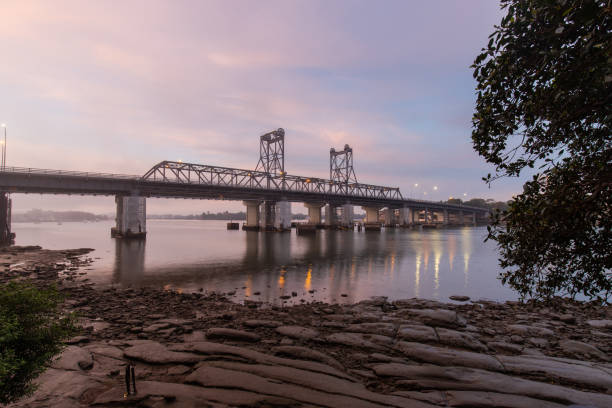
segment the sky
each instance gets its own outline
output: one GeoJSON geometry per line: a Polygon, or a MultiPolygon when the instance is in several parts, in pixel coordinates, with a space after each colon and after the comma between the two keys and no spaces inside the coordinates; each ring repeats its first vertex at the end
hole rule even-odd
{"type": "MultiPolygon", "coordinates": [[[[475,103],[475,83],[470,65],[503,15],[494,0],[431,1],[232,1],[56,1],[1,0],[0,7],[0,121],[7,126],[7,166],[15,166],[142,175],[158,161],[173,160],[254,170],[258,160],[259,135],[280,127],[285,128],[285,166],[287,173],[312,177],[329,177],[329,149],[350,145],[354,150],[355,173],[360,182],[400,187],[404,197],[444,200],[452,197],[482,197],[505,201],[521,190],[521,180],[499,180],[489,188],[481,178],[493,170],[471,149],[471,119],[475,103]]],[[[113,213],[113,197],[14,195],[13,210],[19,212],[35,208],[113,213]]],[[[181,214],[242,209],[241,202],[148,199],[148,212],[181,214]]],[[[303,212],[303,206],[294,204],[294,212],[303,212]]]]}

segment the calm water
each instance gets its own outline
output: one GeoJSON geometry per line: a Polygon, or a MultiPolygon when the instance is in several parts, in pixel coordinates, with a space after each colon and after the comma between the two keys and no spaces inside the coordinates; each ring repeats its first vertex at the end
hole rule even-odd
{"type": "Polygon", "coordinates": [[[295,231],[288,233],[263,233],[226,230],[225,221],[167,220],[149,220],[147,241],[123,241],[110,238],[111,221],[92,223],[13,223],[17,245],[39,245],[51,249],[86,247],[95,248],[91,256],[97,258],[86,276],[96,283],[129,286],[154,286],[186,291],[236,291],[236,300],[249,299],[280,303],[280,296],[299,293],[288,302],[319,300],[331,302],[353,302],[380,295],[395,299],[415,297],[443,300],[454,294],[467,295],[475,299],[485,298],[499,300],[516,299],[515,294],[496,280],[499,270],[494,242],[482,242],[487,228],[468,228],[418,231],[395,229],[379,232],[318,231],[316,235],[296,235],[295,231]]]}

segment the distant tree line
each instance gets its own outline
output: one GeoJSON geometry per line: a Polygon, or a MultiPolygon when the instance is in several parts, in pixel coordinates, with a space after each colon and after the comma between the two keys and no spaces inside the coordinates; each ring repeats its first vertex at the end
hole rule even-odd
{"type": "MultiPolygon", "coordinates": [[[[148,215],[147,218],[152,219],[174,219],[197,220],[221,220],[246,221],[246,212],[241,211],[239,212],[231,212],[227,211],[214,213],[208,211],[200,214],[182,215],[171,214],[153,215],[148,215]]],[[[308,215],[302,214],[292,214],[292,218],[299,220],[306,219],[308,215]]]]}
{"type": "Polygon", "coordinates": [[[89,221],[91,222],[111,219],[112,217],[105,215],[99,215],[87,212],[79,211],[46,211],[38,209],[33,209],[22,214],[12,214],[12,222],[78,222],[89,221]]]}
{"type": "Polygon", "coordinates": [[[475,207],[486,208],[492,211],[497,210],[503,211],[508,209],[510,201],[505,202],[503,201],[496,201],[492,199],[473,198],[467,201],[463,201],[458,198],[452,198],[448,200],[447,199],[446,203],[463,205],[475,207]]]}

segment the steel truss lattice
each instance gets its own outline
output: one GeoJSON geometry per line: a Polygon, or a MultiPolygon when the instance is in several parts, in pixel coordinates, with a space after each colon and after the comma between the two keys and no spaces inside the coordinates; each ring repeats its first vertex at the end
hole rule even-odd
{"type": "Polygon", "coordinates": [[[330,149],[330,178],[334,183],[338,183],[339,186],[344,186],[345,191],[349,191],[349,184],[357,184],[357,179],[354,171],[353,162],[353,149],[346,143],[342,151],[337,151],[333,148],[330,149]]]}
{"type": "Polygon", "coordinates": [[[399,188],[379,186],[359,183],[341,183],[331,180],[312,177],[295,176],[284,173],[274,174],[265,172],[205,165],[170,161],[164,161],[151,168],[142,178],[143,180],[160,182],[205,185],[224,187],[245,188],[278,191],[313,193],[319,193],[323,195],[340,195],[348,197],[399,200],[403,199],[399,188]]]}
{"type": "Polygon", "coordinates": [[[255,170],[273,175],[282,175],[285,173],[284,164],[284,138],[285,134],[284,129],[280,128],[276,130],[260,136],[260,157],[255,170]]]}

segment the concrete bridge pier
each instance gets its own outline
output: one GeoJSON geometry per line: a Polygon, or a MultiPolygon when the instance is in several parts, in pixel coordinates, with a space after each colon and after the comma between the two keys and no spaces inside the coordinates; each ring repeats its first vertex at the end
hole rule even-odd
{"type": "Polygon", "coordinates": [[[277,231],[290,231],[291,227],[291,203],[287,201],[279,201],[275,203],[274,220],[274,229],[277,231]]]}
{"type": "Polygon", "coordinates": [[[380,231],[381,225],[379,218],[379,211],[381,207],[369,206],[363,206],[362,208],[366,213],[366,217],[364,222],[364,226],[365,230],[376,230],[380,231]]]}
{"type": "Polygon", "coordinates": [[[353,221],[354,215],[354,208],[352,204],[344,204],[341,208],[342,213],[340,221],[341,226],[345,228],[352,229],[353,229],[354,225],[353,221]]]}
{"type": "Polygon", "coordinates": [[[396,209],[392,208],[387,208],[383,210],[384,223],[385,227],[397,227],[395,226],[399,223],[398,221],[398,217],[396,214],[396,209]]]}
{"type": "Polygon", "coordinates": [[[0,192],[0,246],[10,245],[14,242],[15,234],[11,232],[11,218],[12,202],[8,193],[6,192],[0,192]]]}
{"type": "Polygon", "coordinates": [[[408,227],[412,224],[414,223],[414,215],[412,210],[408,207],[404,207],[399,209],[399,223],[401,227],[408,227]]]}
{"type": "Polygon", "coordinates": [[[332,204],[326,204],[325,207],[325,228],[332,229],[339,227],[340,221],[337,213],[338,205],[332,204]]]}
{"type": "Polygon", "coordinates": [[[243,230],[252,230],[256,231],[259,230],[260,224],[260,206],[261,202],[257,200],[246,200],[242,202],[246,207],[246,221],[243,225],[243,230]]]}
{"type": "Polygon", "coordinates": [[[142,239],[146,238],[146,198],[138,195],[136,192],[129,196],[115,196],[116,208],[116,226],[111,229],[111,237],[118,238],[135,238],[142,239]]]}
{"type": "Polygon", "coordinates": [[[321,208],[326,205],[323,203],[303,203],[308,210],[308,225],[322,226],[322,213],[321,208]]]}
{"type": "Polygon", "coordinates": [[[442,222],[444,225],[448,225],[449,223],[449,214],[447,209],[443,210],[443,218],[442,222]]]}
{"type": "Polygon", "coordinates": [[[263,231],[274,231],[275,229],[274,223],[276,219],[275,208],[275,202],[266,200],[261,204],[260,208],[259,229],[263,231]]]}

